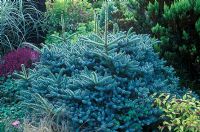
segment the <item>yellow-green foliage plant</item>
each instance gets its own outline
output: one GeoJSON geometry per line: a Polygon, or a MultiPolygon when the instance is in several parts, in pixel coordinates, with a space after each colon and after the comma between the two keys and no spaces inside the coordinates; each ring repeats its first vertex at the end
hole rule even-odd
{"type": "Polygon", "coordinates": [[[170,97],[170,94],[166,94],[164,93],[160,95],[159,96],[159,97],[155,99],[155,103],[163,110],[164,114],[161,116],[164,120],[161,126],[159,126],[159,128],[161,131],[165,131],[165,130],[169,131],[182,132],[199,132],[200,130],[200,101],[193,97],[192,96],[190,93],[185,94],[181,99],[178,99],[176,96],[170,97]]]}
{"type": "Polygon", "coordinates": [[[49,19],[49,26],[52,27],[48,30],[51,32],[57,31],[60,32],[73,32],[77,31],[78,27],[79,27],[79,23],[88,23],[93,20],[93,9],[91,3],[87,2],[87,0],[56,0],[52,2],[51,0],[47,0],[46,3],[47,10],[47,14],[49,19]]]}

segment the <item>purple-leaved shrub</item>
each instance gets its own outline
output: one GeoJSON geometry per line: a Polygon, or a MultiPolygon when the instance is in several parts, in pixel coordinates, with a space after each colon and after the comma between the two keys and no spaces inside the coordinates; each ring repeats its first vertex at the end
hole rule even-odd
{"type": "Polygon", "coordinates": [[[16,71],[20,71],[21,69],[21,65],[23,64],[27,67],[31,67],[33,62],[36,62],[39,58],[39,54],[38,52],[33,50],[29,48],[19,48],[16,50],[14,50],[10,52],[4,56],[0,59],[0,76],[5,76],[12,73],[16,70],[16,71]]]}

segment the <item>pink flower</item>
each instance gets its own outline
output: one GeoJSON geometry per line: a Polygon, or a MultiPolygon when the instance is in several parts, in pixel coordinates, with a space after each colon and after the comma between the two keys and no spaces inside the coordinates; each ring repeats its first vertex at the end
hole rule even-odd
{"type": "Polygon", "coordinates": [[[12,122],[12,126],[13,126],[17,128],[18,128],[20,124],[20,121],[16,120],[17,121],[12,122]]]}

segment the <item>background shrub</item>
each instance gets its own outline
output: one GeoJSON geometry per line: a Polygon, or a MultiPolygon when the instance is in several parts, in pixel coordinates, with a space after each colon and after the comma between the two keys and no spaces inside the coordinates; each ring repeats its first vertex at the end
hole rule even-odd
{"type": "Polygon", "coordinates": [[[89,21],[93,20],[93,9],[90,3],[85,0],[81,1],[63,0],[56,0],[53,2],[52,2],[49,0],[47,2],[46,0],[47,10],[48,19],[49,31],[51,33],[55,31],[62,33],[65,32],[75,33],[73,32],[77,31],[77,29],[79,25],[79,23],[87,23],[87,25],[89,21]]]}
{"type": "Polygon", "coordinates": [[[151,28],[152,24],[150,20],[147,12],[148,10],[147,8],[150,0],[129,0],[125,1],[114,1],[116,6],[118,10],[116,12],[112,13],[112,15],[114,22],[118,24],[120,30],[127,31],[131,26],[133,29],[133,31],[139,34],[150,34],[151,32],[151,28]]]}
{"type": "Polygon", "coordinates": [[[93,8],[101,8],[104,1],[105,0],[89,0],[87,1],[91,3],[93,8]]]}
{"type": "MultiPolygon", "coordinates": [[[[114,2],[110,1],[112,2],[108,2],[108,20],[110,24],[113,24],[114,22],[112,15],[113,13],[117,11],[117,7],[116,7],[114,2]]],[[[101,9],[99,11],[99,25],[98,26],[103,29],[104,29],[105,21],[105,10],[106,6],[105,1],[102,5],[101,9]]]]}
{"type": "Polygon", "coordinates": [[[152,28],[153,35],[161,40],[161,44],[157,48],[161,56],[167,60],[168,64],[172,64],[177,71],[178,75],[181,76],[183,85],[192,87],[198,90],[199,88],[198,83],[199,85],[199,74],[200,70],[199,65],[199,38],[200,38],[198,30],[198,22],[200,15],[199,7],[200,3],[198,0],[190,0],[168,1],[167,0],[163,1],[158,0],[149,4],[148,8],[151,19],[154,24],[152,28]]]}

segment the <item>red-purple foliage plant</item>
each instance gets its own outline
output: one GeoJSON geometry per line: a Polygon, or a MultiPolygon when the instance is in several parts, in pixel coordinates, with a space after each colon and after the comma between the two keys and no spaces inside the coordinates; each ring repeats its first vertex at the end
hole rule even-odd
{"type": "Polygon", "coordinates": [[[38,52],[33,50],[29,48],[19,48],[16,50],[14,50],[10,52],[4,56],[0,60],[0,76],[4,75],[5,76],[9,74],[12,74],[16,69],[16,71],[20,71],[21,69],[21,65],[24,64],[26,68],[27,67],[29,68],[31,67],[33,62],[35,62],[39,59],[39,55],[40,55],[38,52]]]}

